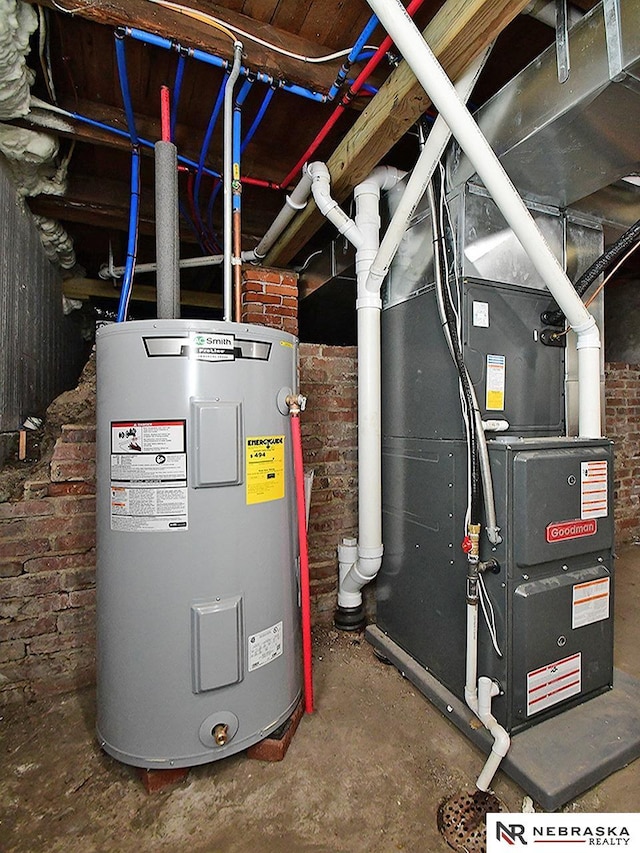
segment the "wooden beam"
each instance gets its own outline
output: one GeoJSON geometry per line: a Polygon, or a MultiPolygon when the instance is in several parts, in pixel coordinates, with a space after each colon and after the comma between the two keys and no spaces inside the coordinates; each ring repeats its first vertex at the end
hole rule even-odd
{"type": "MultiPolygon", "coordinates": [[[[128,232],[129,222],[130,188],[128,182],[92,176],[71,174],[68,179],[67,190],[64,196],[42,194],[26,199],[32,213],[69,223],[79,223],[93,227],[128,232]]],[[[255,245],[268,228],[281,206],[280,196],[271,191],[250,187],[246,197],[251,200],[245,207],[242,223],[242,245],[248,247],[255,245]],[[255,198],[267,194],[261,203],[256,203],[255,198]]],[[[155,201],[153,187],[144,185],[141,190],[139,220],[139,234],[147,236],[155,236],[155,201]]],[[[197,243],[196,236],[181,217],[180,222],[180,241],[187,243],[197,243]]],[[[221,229],[221,223],[217,215],[214,219],[214,227],[221,229]]]]}
{"type": "MultiPolygon", "coordinates": [[[[85,301],[92,297],[119,299],[120,295],[120,288],[106,281],[86,278],[70,278],[63,281],[63,292],[66,297],[85,301]]],[[[180,301],[183,306],[201,307],[215,309],[222,309],[222,294],[182,290],[180,294],[180,301]]],[[[157,302],[156,287],[146,285],[134,284],[131,301],[157,302]]]]}
{"type": "MultiPolygon", "coordinates": [[[[28,199],[29,206],[33,213],[49,217],[53,219],[77,222],[101,228],[111,228],[124,231],[128,229],[130,195],[129,186],[123,181],[73,174],[68,177],[67,191],[64,196],[58,196],[43,194],[28,199]]],[[[139,223],[139,233],[151,235],[155,233],[155,224],[154,201],[152,193],[141,193],[139,223]]]]}
{"type": "MultiPolygon", "coordinates": [[[[341,203],[373,169],[432,103],[405,61],[392,74],[347,133],[327,163],[332,179],[332,195],[341,203]]],[[[448,0],[423,31],[423,36],[451,78],[456,79],[475,57],[490,44],[526,4],[528,0],[448,0]]],[[[268,266],[284,266],[300,251],[325,221],[311,199],[304,211],[298,216],[269,253],[265,261],[268,266]]]]}
{"type": "MultiPolygon", "coordinates": [[[[62,6],[71,14],[111,27],[126,26],[142,30],[179,43],[184,47],[201,49],[227,60],[233,59],[233,41],[216,28],[146,0],[65,0],[61,4],[56,0],[25,0],[30,3],[48,7],[59,12],[62,6]]],[[[239,39],[244,44],[245,64],[252,70],[265,72],[277,79],[282,79],[321,92],[328,91],[340,66],[340,61],[317,64],[292,59],[239,35],[239,39]]],[[[229,29],[238,28],[289,51],[306,56],[320,56],[332,53],[331,49],[218,5],[201,0],[186,5],[199,9],[224,21],[229,29]]]]}

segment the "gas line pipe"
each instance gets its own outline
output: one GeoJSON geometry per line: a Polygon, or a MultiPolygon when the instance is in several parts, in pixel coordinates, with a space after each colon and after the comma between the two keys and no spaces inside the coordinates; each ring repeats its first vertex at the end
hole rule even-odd
{"type": "Polygon", "coordinates": [[[302,636],[304,691],[305,712],[311,714],[314,709],[312,667],[311,618],[308,546],[307,537],[304,475],[300,421],[300,412],[305,409],[306,399],[303,395],[287,395],[285,402],[289,408],[296,489],[297,524],[300,553],[300,580],[302,636]]]}

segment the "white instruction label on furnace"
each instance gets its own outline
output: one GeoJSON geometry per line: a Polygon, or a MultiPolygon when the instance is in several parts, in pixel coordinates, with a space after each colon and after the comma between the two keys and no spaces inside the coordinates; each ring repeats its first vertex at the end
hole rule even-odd
{"type": "Polygon", "coordinates": [[[527,675],[527,716],[538,713],[572,696],[579,694],[581,690],[581,652],[570,656],[530,672],[527,675]]]}
{"type": "Polygon", "coordinates": [[[472,318],[473,326],[476,327],[489,328],[490,323],[489,320],[489,303],[478,301],[473,301],[472,306],[472,318]]]}
{"type": "Polygon", "coordinates": [[[248,637],[248,670],[250,672],[264,666],[282,655],[283,651],[283,623],[281,620],[279,623],[258,633],[248,637]]]}
{"type": "Polygon", "coordinates": [[[131,487],[111,484],[111,529],[118,531],[145,532],[156,531],[172,531],[188,529],[187,499],[187,486],[162,486],[131,487]]]}
{"type": "Polygon", "coordinates": [[[505,396],[505,372],[506,360],[504,355],[487,354],[486,359],[486,404],[485,408],[489,411],[500,411],[504,410],[505,396]]]}
{"type": "Polygon", "coordinates": [[[189,335],[189,351],[190,357],[199,360],[213,362],[234,360],[235,356],[235,336],[218,334],[191,332],[189,335]]]}
{"type": "Polygon", "coordinates": [[[608,493],[607,489],[608,475],[608,460],[581,462],[581,519],[604,517],[608,515],[608,493]]]}
{"type": "Polygon", "coordinates": [[[600,621],[608,619],[610,612],[610,578],[601,578],[596,580],[573,585],[572,610],[572,628],[574,629],[600,621]]]}

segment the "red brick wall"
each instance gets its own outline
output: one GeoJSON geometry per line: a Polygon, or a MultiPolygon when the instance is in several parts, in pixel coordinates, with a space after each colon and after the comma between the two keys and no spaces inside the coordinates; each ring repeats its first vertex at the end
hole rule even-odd
{"type": "MultiPolygon", "coordinates": [[[[26,483],[22,500],[0,503],[0,703],[27,700],[47,692],[71,690],[94,680],[95,616],[95,569],[94,426],[64,425],[48,466],[26,483]]],[[[302,420],[304,464],[315,472],[310,511],[309,538],[313,617],[316,623],[330,621],[335,604],[337,569],[336,547],[341,537],[355,534],[357,521],[356,349],[304,344],[300,346],[301,391],[309,398],[302,420]]],[[[616,441],[615,513],[618,542],[629,541],[640,536],[640,365],[612,364],[607,366],[607,434],[616,441]]]]}
{"type": "Polygon", "coordinates": [[[250,267],[243,268],[242,279],[242,318],[244,322],[269,326],[281,329],[294,335],[298,334],[297,304],[298,288],[298,275],[292,271],[250,267]]]}
{"type": "Polygon", "coordinates": [[[337,547],[342,536],[355,536],[357,524],[357,406],[356,348],[300,344],[300,375],[301,393],[308,398],[307,407],[302,416],[303,453],[305,469],[312,468],[314,472],[308,535],[313,615],[316,622],[330,622],[336,605],[337,547]]]}
{"type": "Polygon", "coordinates": [[[605,397],[606,401],[606,435],[614,441],[615,462],[614,501],[616,541],[622,543],[640,539],[640,364],[608,363],[606,367],[605,397]]]}
{"type": "Polygon", "coordinates": [[[94,679],[95,613],[95,426],[64,426],[54,448],[51,462],[45,472],[26,482],[22,501],[0,503],[0,702],[29,700],[43,693],[64,691],[92,683],[94,679]]]}

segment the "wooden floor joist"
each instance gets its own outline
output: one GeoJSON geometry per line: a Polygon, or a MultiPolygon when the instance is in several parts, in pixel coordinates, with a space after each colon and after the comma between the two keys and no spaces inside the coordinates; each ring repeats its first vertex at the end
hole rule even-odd
{"type": "MultiPolygon", "coordinates": [[[[332,196],[341,203],[385,156],[430,105],[430,100],[404,61],[393,73],[368,105],[327,162],[332,181],[332,196]]],[[[451,78],[455,80],[481,51],[488,46],[526,5],[527,0],[448,0],[423,31],[423,36],[451,78]]],[[[305,245],[325,221],[311,198],[306,208],[292,223],[267,256],[265,264],[276,267],[286,265],[305,245]]]]}
{"type": "MultiPolygon", "coordinates": [[[[115,299],[120,299],[120,289],[107,281],[85,278],[71,278],[63,281],[63,293],[68,298],[84,301],[92,297],[115,299]]],[[[222,294],[182,290],[180,296],[181,305],[216,309],[222,309],[222,294]]],[[[157,292],[154,286],[135,284],[131,295],[132,301],[157,302],[157,292]]]]}

